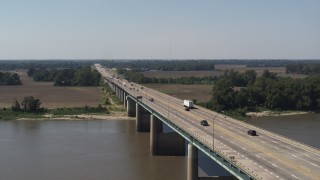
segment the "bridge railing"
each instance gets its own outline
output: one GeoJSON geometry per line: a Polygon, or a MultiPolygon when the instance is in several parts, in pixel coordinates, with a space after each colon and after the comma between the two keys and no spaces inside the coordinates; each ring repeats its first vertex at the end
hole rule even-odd
{"type": "Polygon", "coordinates": [[[159,112],[154,110],[149,106],[136,98],[130,94],[129,95],[130,97],[146,109],[151,113],[155,115],[167,124],[170,124],[172,128],[176,131],[191,143],[198,146],[200,150],[205,151],[207,155],[208,155],[215,160],[219,160],[215,157],[221,158],[221,161],[226,162],[223,164],[226,164],[235,169],[237,171],[232,171],[236,173],[237,173],[237,175],[244,179],[248,178],[248,177],[252,179],[262,179],[262,177],[260,176],[244,164],[239,161],[235,161],[227,153],[215,146],[203,136],[200,136],[196,133],[190,130],[190,127],[187,126],[179,120],[170,119],[165,115],[159,112]]]}

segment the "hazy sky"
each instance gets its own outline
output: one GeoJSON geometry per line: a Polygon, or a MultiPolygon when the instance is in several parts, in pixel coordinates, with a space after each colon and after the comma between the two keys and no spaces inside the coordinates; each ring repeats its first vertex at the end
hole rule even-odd
{"type": "Polygon", "coordinates": [[[0,0],[0,59],[113,59],[130,58],[155,59],[159,58],[170,59],[197,59],[204,58],[208,59],[275,58],[297,59],[312,58],[320,58],[320,0],[0,0]]]}

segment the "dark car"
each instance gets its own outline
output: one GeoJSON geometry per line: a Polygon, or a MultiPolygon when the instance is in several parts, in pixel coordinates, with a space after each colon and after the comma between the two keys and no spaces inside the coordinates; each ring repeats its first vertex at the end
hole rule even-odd
{"type": "Polygon", "coordinates": [[[205,120],[201,120],[200,123],[202,126],[209,126],[208,122],[205,120]]]}
{"type": "Polygon", "coordinates": [[[255,130],[250,130],[246,133],[248,133],[248,135],[255,136],[257,136],[257,134],[255,130]]]}
{"type": "Polygon", "coordinates": [[[153,102],[153,98],[149,98],[149,101],[153,102]]]}

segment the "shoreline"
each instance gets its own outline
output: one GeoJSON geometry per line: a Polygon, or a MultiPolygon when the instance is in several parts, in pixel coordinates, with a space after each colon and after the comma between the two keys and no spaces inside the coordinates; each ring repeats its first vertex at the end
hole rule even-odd
{"type": "Polygon", "coordinates": [[[30,120],[35,121],[40,120],[38,121],[45,120],[53,120],[70,121],[87,120],[114,120],[118,121],[125,120],[135,120],[135,118],[133,117],[124,116],[106,115],[89,115],[82,114],[78,115],[64,115],[59,117],[55,117],[50,115],[45,115],[44,117],[38,118],[19,118],[15,120],[19,121],[30,120]]]}
{"type": "Polygon", "coordinates": [[[277,116],[283,116],[298,115],[311,113],[315,113],[314,112],[308,111],[282,111],[284,112],[278,111],[263,111],[261,112],[250,112],[246,113],[247,116],[252,118],[257,117],[259,117],[274,116],[272,117],[277,116]]]}

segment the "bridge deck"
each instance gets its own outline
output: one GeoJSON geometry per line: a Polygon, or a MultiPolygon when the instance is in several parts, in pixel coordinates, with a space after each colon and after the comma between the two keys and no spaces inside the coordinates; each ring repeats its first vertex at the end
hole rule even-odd
{"type": "Polygon", "coordinates": [[[189,111],[185,111],[183,105],[183,101],[176,98],[142,86],[138,84],[130,83],[122,79],[116,79],[111,76],[113,76],[111,71],[97,64],[96,67],[101,74],[111,82],[120,87],[133,97],[142,96],[141,102],[168,119],[204,144],[212,149],[256,179],[315,179],[320,180],[320,151],[317,149],[287,138],[223,115],[197,106],[189,111]],[[259,136],[251,136],[247,135],[247,131],[254,128],[257,132],[259,136]],[[200,125],[200,121],[205,119],[209,122],[209,126],[204,126],[200,125]],[[149,101],[148,98],[153,98],[153,101],[149,101]],[[122,83],[126,83],[125,87],[122,83]]]}

